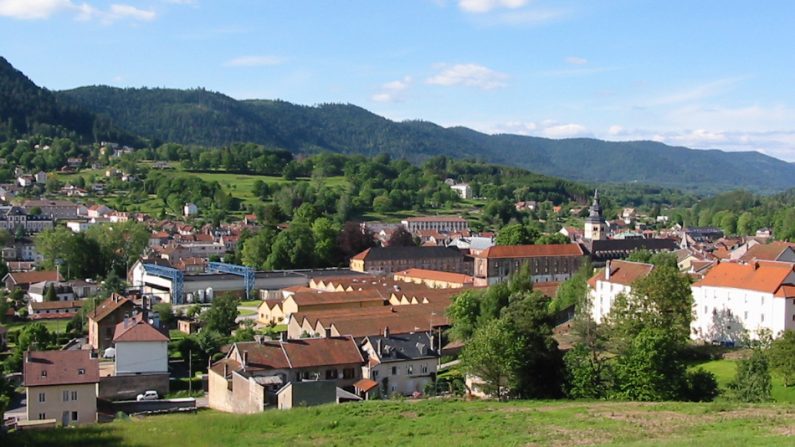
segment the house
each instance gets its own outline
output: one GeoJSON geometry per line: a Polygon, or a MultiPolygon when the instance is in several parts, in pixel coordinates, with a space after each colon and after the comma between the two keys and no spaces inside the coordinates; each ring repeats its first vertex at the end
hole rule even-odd
{"type": "Polygon", "coordinates": [[[97,218],[105,216],[113,210],[108,207],[101,204],[96,204],[87,208],[87,217],[92,218],[97,218]]]}
{"type": "Polygon", "coordinates": [[[42,281],[30,285],[28,289],[28,297],[30,302],[36,302],[40,303],[46,301],[46,296],[50,287],[55,287],[56,301],[69,301],[77,299],[69,283],[56,281],[42,281]]]}
{"type": "Polygon", "coordinates": [[[20,288],[26,292],[32,284],[44,281],[63,281],[63,279],[57,271],[34,271],[32,272],[12,272],[7,274],[3,279],[6,288],[10,291],[20,288]]]}
{"type": "Polygon", "coordinates": [[[84,304],[83,300],[73,300],[69,301],[50,301],[38,302],[30,301],[28,305],[29,319],[34,320],[61,319],[70,319],[78,313],[84,304]]]}
{"type": "Polygon", "coordinates": [[[28,200],[23,203],[23,208],[30,210],[34,208],[39,208],[42,215],[51,216],[55,219],[74,219],[81,215],[86,215],[86,207],[82,205],[64,200],[49,200],[43,199],[41,200],[28,200]]]}
{"type": "Polygon", "coordinates": [[[471,286],[474,282],[473,276],[457,273],[453,273],[422,269],[413,268],[394,273],[394,281],[410,282],[416,284],[422,284],[430,288],[461,288],[467,286],[471,286]]]}
{"type": "Polygon", "coordinates": [[[54,223],[51,216],[43,214],[28,214],[26,209],[16,206],[0,207],[0,228],[4,229],[12,233],[16,232],[20,228],[27,233],[35,233],[53,228],[54,223]]]}
{"type": "Polygon", "coordinates": [[[435,230],[441,232],[453,232],[469,230],[467,220],[460,217],[450,216],[426,216],[424,217],[413,217],[402,220],[401,223],[410,233],[414,233],[420,230],[435,230]]]}
{"type": "Polygon", "coordinates": [[[525,265],[529,266],[533,282],[558,282],[565,281],[578,270],[585,259],[585,254],[580,244],[546,244],[544,245],[531,245],[493,246],[474,256],[474,285],[479,286],[489,286],[507,280],[513,273],[517,272],[525,265]]]}
{"type": "Polygon", "coordinates": [[[458,184],[454,184],[449,187],[458,194],[460,198],[465,200],[470,199],[474,196],[470,185],[466,183],[462,183],[458,184]]]}
{"type": "Polygon", "coordinates": [[[185,217],[189,217],[193,216],[198,215],[198,208],[195,204],[191,203],[186,203],[183,208],[183,213],[185,217]]]}
{"type": "Polygon", "coordinates": [[[278,406],[285,398],[279,399],[278,393],[285,386],[295,382],[332,381],[336,387],[353,389],[353,385],[361,378],[361,368],[364,360],[358,347],[352,337],[331,337],[299,340],[239,342],[234,344],[224,359],[213,364],[208,372],[208,400],[210,408],[232,413],[254,413],[278,406]]]}
{"type": "Polygon", "coordinates": [[[35,179],[33,176],[29,175],[22,175],[17,177],[17,183],[19,186],[24,188],[32,186],[35,184],[35,179]]]}
{"type": "Polygon", "coordinates": [[[370,307],[383,307],[386,299],[375,291],[371,290],[362,292],[323,292],[317,291],[293,293],[280,302],[273,302],[275,300],[263,301],[258,308],[259,321],[264,324],[274,323],[279,324],[287,317],[298,312],[334,310],[352,310],[370,307]]]}
{"type": "Polygon", "coordinates": [[[117,376],[124,375],[168,373],[168,348],[169,338],[142,318],[140,313],[133,317],[126,318],[116,325],[113,340],[115,351],[115,372],[117,376]]]}
{"type": "Polygon", "coordinates": [[[770,331],[774,337],[786,330],[795,330],[795,264],[787,262],[767,261],[755,261],[747,264],[721,263],[716,265],[700,280],[692,285],[692,291],[694,303],[694,318],[691,324],[691,338],[699,340],[729,344],[739,344],[746,334],[752,339],[758,339],[761,330],[770,331]]]}
{"type": "Polygon", "coordinates": [[[26,388],[27,406],[27,420],[44,420],[53,419],[64,425],[83,425],[97,422],[97,387],[99,380],[98,359],[92,358],[89,351],[81,350],[68,350],[66,351],[37,351],[25,353],[23,367],[23,383],[26,388]]]}
{"type": "Polygon", "coordinates": [[[135,306],[132,300],[117,294],[114,294],[101,303],[92,311],[88,313],[88,325],[89,333],[88,342],[95,351],[102,352],[112,346],[116,325],[132,315],[135,309],[135,306]]]}
{"type": "Polygon", "coordinates": [[[179,319],[177,326],[179,331],[189,335],[198,332],[201,324],[198,320],[184,319],[179,319]]]}
{"type": "Polygon", "coordinates": [[[627,296],[631,294],[633,282],[645,277],[654,269],[654,265],[636,262],[624,261],[608,261],[606,267],[597,271],[588,281],[588,295],[591,317],[597,323],[601,323],[610,312],[617,296],[623,294],[627,296]]]}
{"type": "Polygon", "coordinates": [[[747,249],[743,255],[738,258],[742,262],[749,263],[755,260],[779,261],[786,262],[795,263],[795,244],[779,241],[775,241],[767,244],[757,244],[747,249]]]}
{"type": "Polygon", "coordinates": [[[35,182],[38,184],[46,184],[47,178],[47,173],[43,172],[44,171],[40,171],[35,174],[34,175],[35,182]]]}
{"type": "Polygon", "coordinates": [[[463,273],[465,270],[463,253],[457,249],[442,247],[372,247],[352,257],[350,261],[350,269],[359,272],[390,274],[410,268],[418,268],[442,271],[463,273]]]}
{"type": "MultiPolygon", "coordinates": [[[[369,398],[373,396],[374,392],[384,397],[395,394],[406,395],[412,395],[416,393],[425,393],[426,385],[434,383],[439,356],[438,348],[439,338],[424,332],[418,332],[406,334],[390,334],[387,329],[384,334],[377,336],[367,336],[362,343],[361,347],[367,358],[363,371],[363,380],[371,380],[378,383],[378,388],[369,390],[365,396],[369,398]]],[[[365,389],[369,383],[360,383],[358,388],[365,389]]]]}

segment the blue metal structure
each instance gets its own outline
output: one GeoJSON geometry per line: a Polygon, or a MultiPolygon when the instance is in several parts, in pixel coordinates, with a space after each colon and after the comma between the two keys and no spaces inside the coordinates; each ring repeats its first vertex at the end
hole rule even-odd
{"type": "Polygon", "coordinates": [[[209,271],[215,271],[242,276],[244,280],[244,286],[246,294],[246,299],[249,300],[251,291],[254,289],[255,281],[255,271],[250,267],[218,262],[209,262],[207,269],[209,271]]]}
{"type": "Polygon", "coordinates": [[[175,304],[182,304],[183,299],[184,281],[184,275],[182,271],[176,269],[155,264],[142,264],[146,273],[168,279],[170,279],[172,283],[171,294],[172,294],[171,301],[175,304]]]}

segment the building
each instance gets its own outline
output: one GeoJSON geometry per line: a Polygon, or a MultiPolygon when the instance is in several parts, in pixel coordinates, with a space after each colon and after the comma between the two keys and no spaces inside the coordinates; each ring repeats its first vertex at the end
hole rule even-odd
{"type": "MultiPolygon", "coordinates": [[[[279,398],[278,394],[283,387],[291,383],[300,382],[333,381],[336,387],[353,389],[353,385],[361,378],[361,368],[364,360],[358,347],[352,337],[332,337],[285,341],[262,341],[235,343],[225,358],[213,364],[208,372],[208,399],[210,408],[232,413],[257,413],[269,408],[276,408],[280,402],[284,404],[286,398],[279,398]]],[[[307,400],[307,405],[316,402],[307,400]]]]}
{"type": "Polygon", "coordinates": [[[165,335],[143,319],[139,313],[136,317],[128,318],[116,325],[113,340],[115,348],[115,369],[116,375],[135,374],[168,373],[168,347],[169,337],[165,335]]]}
{"type": "Polygon", "coordinates": [[[422,284],[430,288],[460,288],[473,285],[474,281],[473,276],[457,273],[453,273],[422,269],[413,268],[394,273],[394,280],[399,281],[408,282],[416,284],[422,284]]]}
{"type": "Polygon", "coordinates": [[[779,261],[786,262],[795,263],[795,244],[779,241],[775,241],[767,244],[756,244],[747,249],[743,255],[739,257],[739,261],[748,263],[757,260],[779,261]]]}
{"type": "Polygon", "coordinates": [[[529,266],[532,282],[558,282],[565,281],[579,269],[586,257],[580,244],[549,244],[547,245],[529,245],[493,246],[483,251],[474,257],[474,285],[479,286],[489,286],[507,280],[512,274],[517,272],[525,265],[529,266]]]}
{"type": "Polygon", "coordinates": [[[28,200],[23,203],[23,207],[27,210],[30,210],[34,208],[39,208],[42,215],[52,216],[55,219],[74,219],[81,215],[86,215],[86,207],[75,203],[64,200],[49,200],[43,199],[41,200],[28,200]]]}
{"type": "Polygon", "coordinates": [[[30,301],[28,305],[29,319],[34,320],[61,319],[70,319],[80,311],[84,303],[82,300],[73,300],[69,301],[48,301],[40,302],[30,301]]]}
{"type": "Polygon", "coordinates": [[[127,318],[132,317],[135,310],[135,306],[132,300],[117,294],[114,294],[104,301],[92,311],[88,313],[88,323],[89,335],[88,342],[95,351],[102,352],[108,348],[113,346],[113,342],[116,326],[127,318]]]}
{"type": "Polygon", "coordinates": [[[410,268],[417,268],[450,272],[465,273],[464,254],[456,248],[436,247],[372,247],[352,257],[350,261],[350,270],[358,272],[390,274],[410,268]]]}
{"type": "MultiPolygon", "coordinates": [[[[360,346],[368,359],[363,369],[363,380],[372,380],[378,384],[377,391],[383,398],[394,394],[409,395],[420,393],[424,394],[427,385],[434,383],[439,358],[438,343],[438,338],[425,332],[418,332],[406,334],[390,334],[387,330],[383,335],[366,337],[360,346]]],[[[372,397],[372,391],[368,390],[368,397],[372,397]]]]}
{"type": "Polygon", "coordinates": [[[35,233],[53,228],[53,218],[49,215],[44,214],[32,215],[27,214],[26,210],[17,206],[9,206],[7,207],[0,207],[0,228],[4,229],[11,233],[15,233],[21,229],[28,233],[35,233]]]}
{"type": "Polygon", "coordinates": [[[46,296],[50,287],[54,287],[56,295],[56,301],[68,301],[75,300],[76,297],[71,285],[67,282],[53,281],[43,281],[29,285],[28,293],[29,302],[34,302],[41,303],[46,300],[46,296]]]}
{"type": "Polygon", "coordinates": [[[610,312],[617,296],[623,294],[627,296],[631,294],[633,282],[645,277],[655,268],[650,264],[626,261],[608,261],[606,266],[595,273],[588,281],[588,294],[591,317],[597,323],[602,323],[604,319],[610,312]]]}
{"type": "Polygon", "coordinates": [[[300,312],[335,310],[353,310],[371,307],[383,307],[386,299],[374,290],[359,292],[325,292],[317,291],[292,293],[280,302],[273,300],[265,300],[258,309],[259,322],[265,324],[275,323],[280,324],[291,315],[300,312]]]}
{"type": "Polygon", "coordinates": [[[691,324],[691,337],[699,340],[729,344],[741,343],[745,335],[757,340],[761,330],[769,330],[774,337],[786,330],[795,330],[795,265],[787,262],[763,261],[755,261],[748,264],[721,263],[715,266],[700,280],[692,285],[694,305],[694,318],[691,324]]]}
{"type": "Polygon", "coordinates": [[[39,283],[43,281],[62,281],[63,279],[57,271],[33,271],[31,272],[12,272],[7,274],[3,279],[6,288],[10,291],[20,288],[26,292],[32,284],[39,283]]]}
{"type": "Polygon", "coordinates": [[[25,352],[23,368],[23,378],[26,389],[28,420],[55,420],[64,425],[81,425],[97,422],[97,388],[99,380],[98,360],[91,357],[90,352],[83,350],[69,350],[67,351],[53,351],[25,352]]]}
{"type": "Polygon", "coordinates": [[[473,197],[472,189],[470,185],[466,183],[462,183],[458,184],[454,184],[449,187],[459,195],[461,199],[467,200],[468,199],[472,199],[473,197]]]}
{"type": "Polygon", "coordinates": [[[414,233],[423,230],[435,230],[439,232],[452,233],[454,232],[469,231],[469,227],[467,221],[461,217],[449,216],[427,216],[423,217],[413,217],[402,220],[401,223],[409,232],[414,233]]]}
{"type": "Polygon", "coordinates": [[[183,208],[183,213],[185,217],[189,217],[193,216],[198,215],[198,208],[195,204],[191,203],[186,203],[183,208]]]}
{"type": "Polygon", "coordinates": [[[589,210],[589,215],[585,221],[584,233],[583,238],[588,241],[602,240],[607,239],[607,227],[605,219],[603,215],[602,208],[599,199],[598,189],[594,194],[593,202],[589,210]]]}
{"type": "Polygon", "coordinates": [[[605,239],[603,240],[584,241],[584,245],[590,255],[592,261],[595,266],[601,266],[610,260],[615,260],[624,259],[634,252],[640,250],[646,250],[653,253],[666,252],[672,252],[680,248],[676,240],[670,239],[605,239]]]}

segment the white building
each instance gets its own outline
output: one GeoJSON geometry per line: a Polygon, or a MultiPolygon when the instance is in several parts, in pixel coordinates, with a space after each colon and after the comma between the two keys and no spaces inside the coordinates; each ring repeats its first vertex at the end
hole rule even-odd
{"type": "Polygon", "coordinates": [[[198,214],[198,208],[195,204],[191,203],[186,203],[183,208],[183,213],[185,217],[187,217],[194,216],[198,214]]]}
{"type": "Polygon", "coordinates": [[[692,285],[694,304],[694,319],[691,325],[691,337],[698,340],[734,344],[740,343],[744,335],[756,340],[761,329],[768,330],[775,336],[786,330],[795,330],[795,264],[786,262],[764,261],[756,261],[746,265],[731,263],[721,263],[712,268],[703,279],[692,285]]]}
{"type": "Polygon", "coordinates": [[[113,340],[115,347],[115,367],[116,375],[156,373],[168,373],[168,346],[169,338],[141,318],[140,314],[135,318],[127,318],[116,326],[113,340]]]}
{"type": "Polygon", "coordinates": [[[45,184],[47,180],[47,173],[43,172],[44,171],[39,171],[34,175],[35,181],[38,184],[45,184]]]}
{"type": "Polygon", "coordinates": [[[381,397],[386,397],[394,394],[411,395],[417,392],[424,393],[427,385],[433,382],[439,357],[434,343],[438,343],[438,338],[423,332],[419,332],[408,334],[391,334],[387,332],[381,336],[369,336],[364,339],[361,346],[368,360],[363,369],[363,378],[377,382],[381,397]]]}
{"type": "Polygon", "coordinates": [[[473,197],[472,190],[469,184],[465,183],[455,184],[450,186],[451,189],[457,193],[463,199],[470,199],[473,197]]]}
{"type": "Polygon", "coordinates": [[[591,316],[596,323],[602,323],[605,317],[609,314],[617,296],[622,294],[629,296],[632,290],[632,284],[637,280],[646,276],[653,270],[654,266],[650,264],[626,261],[608,261],[607,265],[588,280],[588,290],[591,316]]]}
{"type": "Polygon", "coordinates": [[[469,231],[467,220],[460,217],[448,216],[428,216],[426,217],[412,217],[402,220],[401,223],[409,232],[414,233],[423,230],[433,230],[447,233],[452,232],[469,231]]]}

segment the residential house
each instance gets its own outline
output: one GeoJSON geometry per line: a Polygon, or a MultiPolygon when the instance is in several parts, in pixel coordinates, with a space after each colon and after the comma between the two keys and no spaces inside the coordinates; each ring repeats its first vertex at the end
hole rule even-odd
{"type": "Polygon", "coordinates": [[[195,204],[191,203],[186,203],[183,208],[183,213],[185,217],[189,217],[193,216],[198,215],[198,208],[195,204]]]}
{"type": "Polygon", "coordinates": [[[754,261],[747,264],[723,263],[714,266],[703,278],[692,285],[692,291],[694,303],[694,318],[691,324],[691,337],[699,340],[729,344],[740,344],[746,335],[753,339],[757,339],[763,329],[775,336],[786,330],[795,330],[795,264],[787,262],[767,261],[754,261]]]}
{"type": "Polygon", "coordinates": [[[35,233],[53,228],[54,222],[51,216],[43,214],[28,214],[26,210],[17,206],[11,206],[7,207],[0,207],[0,228],[4,229],[13,234],[20,229],[24,230],[27,233],[35,233]]]}
{"type": "Polygon", "coordinates": [[[489,286],[506,280],[513,274],[519,271],[525,265],[529,266],[532,282],[563,282],[576,272],[585,260],[585,254],[580,244],[547,244],[540,245],[493,246],[483,251],[474,257],[474,285],[479,286],[489,286]]]}
{"type": "MultiPolygon", "coordinates": [[[[368,360],[363,367],[363,380],[371,380],[379,384],[378,391],[384,397],[395,394],[406,395],[412,395],[416,393],[425,393],[426,386],[434,383],[439,358],[438,345],[439,341],[437,337],[424,332],[419,332],[404,334],[390,334],[388,330],[383,335],[366,337],[360,345],[368,360]]],[[[359,388],[365,389],[369,383],[365,382],[360,384],[359,388]]],[[[370,398],[374,393],[370,391],[365,395],[370,398]]]]}
{"type": "Polygon", "coordinates": [[[83,300],[73,300],[69,301],[50,301],[38,302],[30,301],[28,305],[29,319],[34,320],[63,319],[71,319],[78,313],[84,304],[83,300]]]}
{"type": "Polygon", "coordinates": [[[12,272],[7,274],[3,279],[6,288],[10,291],[20,288],[24,291],[27,291],[32,284],[38,283],[44,281],[63,281],[63,279],[57,271],[33,271],[31,272],[12,272]]]}
{"type": "Polygon", "coordinates": [[[117,324],[132,316],[135,309],[133,301],[123,296],[114,294],[104,301],[92,311],[88,313],[88,325],[89,333],[88,342],[94,350],[102,352],[109,347],[112,347],[117,324]]]}
{"type": "Polygon", "coordinates": [[[39,208],[42,215],[52,216],[55,219],[74,219],[81,215],[86,215],[86,207],[82,205],[64,200],[51,200],[43,199],[41,200],[28,200],[23,203],[23,207],[27,210],[30,210],[34,208],[39,208]]]}
{"type": "MultiPolygon", "coordinates": [[[[208,398],[210,408],[232,413],[254,413],[277,407],[279,402],[287,399],[279,399],[278,392],[286,385],[296,382],[333,381],[336,387],[353,389],[353,385],[361,378],[361,368],[364,360],[358,347],[352,337],[331,337],[285,341],[259,341],[235,343],[225,358],[213,364],[208,372],[209,391],[208,398]]],[[[307,404],[316,403],[308,400],[307,404]]]]}
{"type": "Polygon", "coordinates": [[[168,373],[168,349],[169,337],[157,329],[142,318],[143,314],[138,314],[133,317],[126,318],[116,325],[113,340],[115,351],[115,375],[155,374],[168,373]]]}
{"type": "Polygon", "coordinates": [[[631,294],[633,282],[645,277],[654,269],[654,265],[636,262],[624,261],[618,261],[608,261],[606,267],[597,271],[588,281],[588,297],[591,316],[596,323],[601,323],[610,312],[617,296],[623,294],[627,296],[631,294]]]}
{"type": "Polygon", "coordinates": [[[75,300],[76,297],[71,285],[66,282],[45,280],[30,285],[27,292],[28,297],[30,302],[36,302],[40,303],[46,301],[46,296],[50,287],[55,287],[56,301],[68,301],[75,300]]]}
{"type": "Polygon", "coordinates": [[[464,257],[462,252],[455,248],[437,247],[372,247],[352,257],[350,261],[350,269],[359,272],[390,274],[410,268],[418,268],[450,272],[465,273],[464,257]]]}
{"type": "Polygon", "coordinates": [[[64,425],[82,425],[97,422],[97,391],[99,379],[98,360],[91,357],[91,352],[83,350],[67,350],[65,351],[29,351],[24,354],[23,377],[27,401],[27,420],[44,420],[53,419],[64,425]]]}
{"type": "Polygon", "coordinates": [[[35,182],[38,184],[42,184],[40,185],[46,184],[47,178],[47,173],[42,171],[40,171],[35,174],[34,173],[35,182]]]}
{"type": "Polygon", "coordinates": [[[778,261],[795,263],[795,244],[781,241],[776,241],[766,244],[757,244],[747,249],[743,255],[739,257],[739,261],[749,263],[758,260],[778,261]]]}

